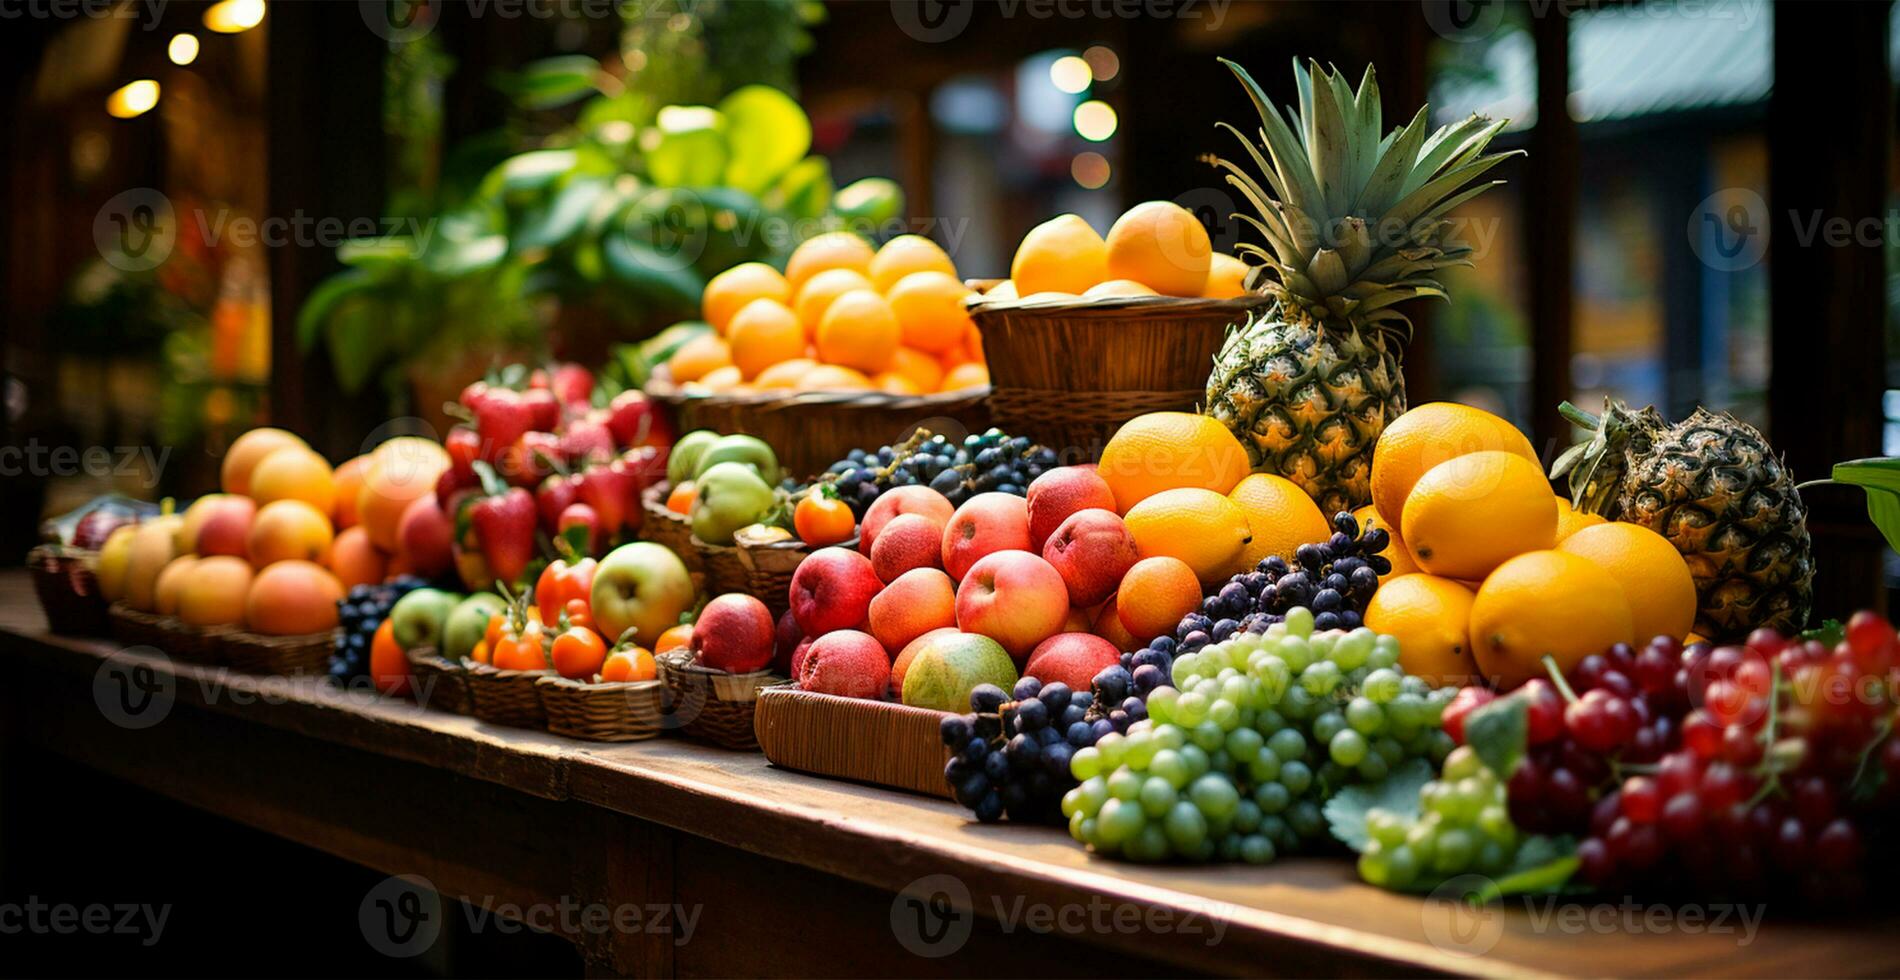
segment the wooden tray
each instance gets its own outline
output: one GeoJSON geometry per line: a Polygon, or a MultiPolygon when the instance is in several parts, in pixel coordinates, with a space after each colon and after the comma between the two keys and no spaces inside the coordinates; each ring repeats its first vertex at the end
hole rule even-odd
{"type": "Polygon", "coordinates": [[[945,798],[952,796],[943,774],[950,752],[941,742],[940,726],[947,713],[890,702],[843,697],[806,691],[785,684],[760,692],[755,711],[755,736],[768,761],[781,767],[945,798]]]}

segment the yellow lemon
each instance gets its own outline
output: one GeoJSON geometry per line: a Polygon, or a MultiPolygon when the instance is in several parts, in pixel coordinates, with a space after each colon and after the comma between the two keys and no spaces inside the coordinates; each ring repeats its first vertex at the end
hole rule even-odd
{"type": "Polygon", "coordinates": [[[1414,484],[1433,467],[1464,454],[1483,451],[1509,451],[1538,466],[1539,460],[1528,439],[1506,420],[1482,410],[1451,402],[1437,402],[1416,406],[1402,415],[1383,430],[1374,448],[1371,482],[1372,500],[1389,527],[1401,526],[1404,504],[1414,484]]]}
{"type": "Polygon", "coordinates": [[[1251,469],[1246,452],[1230,430],[1210,417],[1188,412],[1156,412],[1137,416],[1122,425],[1104,447],[1097,470],[1115,494],[1118,509],[1125,514],[1138,502],[1156,493],[1179,487],[1196,487],[1224,494],[1230,492],[1251,469]]]}
{"type": "Polygon", "coordinates": [[[1242,479],[1227,496],[1246,514],[1252,538],[1244,554],[1242,569],[1251,569],[1270,554],[1291,560],[1300,544],[1325,542],[1331,536],[1332,528],[1310,496],[1296,484],[1280,476],[1256,473],[1242,479]]]}
{"type": "Polygon", "coordinates": [[[1609,572],[1585,557],[1557,550],[1538,550],[1514,557],[1496,568],[1479,588],[1470,613],[1471,650],[1480,670],[1504,691],[1546,674],[1541,658],[1550,655],[1565,673],[1584,657],[1636,639],[1631,611],[1623,589],[1609,572]]]}
{"type": "Polygon", "coordinates": [[[1160,294],[1185,297],[1200,297],[1206,284],[1211,262],[1211,243],[1205,227],[1193,213],[1169,201],[1147,201],[1132,207],[1115,222],[1105,240],[1107,278],[1133,280],[1148,286],[1160,294]]]}
{"type": "Polygon", "coordinates": [[[1012,260],[1010,278],[1020,295],[1026,298],[1038,293],[1080,294],[1090,287],[1112,277],[1106,274],[1107,248],[1101,236],[1082,218],[1073,214],[1063,214],[1036,226],[1025,235],[1012,260]]]}
{"type": "Polygon", "coordinates": [[[1216,491],[1195,487],[1169,489],[1143,499],[1126,513],[1124,522],[1142,558],[1162,556],[1178,558],[1191,568],[1204,584],[1219,581],[1239,572],[1252,534],[1247,518],[1240,506],[1216,491]]]}
{"type": "Polygon", "coordinates": [[[1681,639],[1691,631],[1699,604],[1694,579],[1684,558],[1668,540],[1650,529],[1626,522],[1605,522],[1582,528],[1561,541],[1556,550],[1584,557],[1607,570],[1623,589],[1631,609],[1635,639],[1642,642],[1661,635],[1681,639]]]}
{"type": "Polygon", "coordinates": [[[1547,549],[1554,545],[1557,520],[1556,498],[1538,466],[1511,452],[1490,451],[1467,454],[1442,463],[1426,472],[1409,493],[1401,522],[1402,536],[1422,571],[1455,579],[1481,579],[1508,558],[1529,551],[1547,549]]]}
{"type": "Polygon", "coordinates": [[[1353,516],[1361,524],[1362,532],[1376,526],[1385,529],[1389,538],[1388,546],[1378,554],[1386,558],[1392,565],[1391,571],[1381,578],[1382,582],[1396,576],[1414,573],[1420,570],[1400,534],[1399,528],[1387,524],[1372,505],[1368,504],[1354,511],[1353,516]]]}
{"type": "Polygon", "coordinates": [[[1459,685],[1476,682],[1479,672],[1470,647],[1469,622],[1475,595],[1468,587],[1452,580],[1419,573],[1394,576],[1379,587],[1365,608],[1364,623],[1372,630],[1397,637],[1400,645],[1400,663],[1406,673],[1420,676],[1436,686],[1459,685]]]}

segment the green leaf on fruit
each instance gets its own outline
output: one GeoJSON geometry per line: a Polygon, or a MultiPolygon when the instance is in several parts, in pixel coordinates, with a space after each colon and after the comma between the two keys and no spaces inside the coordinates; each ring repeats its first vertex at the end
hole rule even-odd
{"type": "Polygon", "coordinates": [[[1502,780],[1508,780],[1521,761],[1528,743],[1527,707],[1523,699],[1515,696],[1498,699],[1471,712],[1466,718],[1464,727],[1465,741],[1476,753],[1481,761],[1502,780]]]}
{"type": "Polygon", "coordinates": [[[1891,547],[1900,550],[1900,457],[1855,459],[1835,464],[1831,473],[1832,482],[1860,486],[1866,493],[1869,517],[1891,547]]]}
{"type": "Polygon", "coordinates": [[[1554,837],[1533,835],[1522,842],[1508,872],[1488,882],[1485,887],[1467,896],[1477,903],[1488,903],[1507,895],[1522,894],[1552,894],[1566,891],[1579,863],[1576,853],[1576,842],[1568,836],[1554,837]]]}
{"type": "Polygon", "coordinates": [[[1840,620],[1830,618],[1817,627],[1804,631],[1800,635],[1801,640],[1817,640],[1830,649],[1845,640],[1845,626],[1840,620]]]}
{"type": "Polygon", "coordinates": [[[1362,851],[1368,843],[1367,819],[1372,810],[1382,810],[1404,819],[1415,818],[1420,812],[1419,791],[1436,776],[1432,766],[1423,758],[1414,758],[1390,771],[1386,778],[1375,783],[1356,784],[1339,790],[1324,806],[1323,813],[1334,836],[1355,851],[1362,851]]]}

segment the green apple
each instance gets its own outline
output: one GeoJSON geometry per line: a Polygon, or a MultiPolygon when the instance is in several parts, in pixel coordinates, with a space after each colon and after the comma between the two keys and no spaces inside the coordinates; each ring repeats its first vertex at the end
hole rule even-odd
{"type": "Polygon", "coordinates": [[[947,629],[939,629],[918,638],[900,654],[900,660],[908,659],[899,696],[905,705],[959,713],[968,710],[971,690],[983,683],[993,684],[1007,691],[1013,687],[1018,678],[1014,663],[1001,645],[986,636],[947,629]]]}
{"type": "Polygon", "coordinates": [[[721,439],[718,434],[710,430],[701,429],[686,433],[675,441],[669,456],[667,468],[668,483],[676,487],[682,483],[693,478],[697,471],[699,458],[711,445],[721,439]]]}
{"type": "Polygon", "coordinates": [[[757,521],[773,507],[775,500],[773,489],[749,463],[729,461],[715,464],[696,477],[697,494],[691,509],[692,533],[706,544],[731,545],[736,531],[757,521]]]}
{"type": "Polygon", "coordinates": [[[393,635],[399,645],[405,650],[439,646],[447,620],[462,598],[459,594],[431,588],[419,588],[411,591],[398,599],[389,614],[394,624],[393,635]]]}
{"type": "Polygon", "coordinates": [[[725,462],[737,462],[751,465],[766,482],[773,483],[779,479],[779,463],[773,450],[765,442],[748,435],[736,434],[721,437],[707,447],[697,459],[695,477],[696,481],[710,471],[712,467],[725,462]]]}
{"type": "Polygon", "coordinates": [[[489,620],[506,609],[506,603],[500,596],[486,592],[470,595],[455,606],[447,618],[442,634],[440,651],[442,656],[452,662],[466,659],[483,637],[489,620]]]}
{"type": "Polygon", "coordinates": [[[616,548],[599,561],[590,594],[590,605],[598,631],[612,643],[630,628],[636,629],[635,642],[650,648],[664,630],[678,624],[681,614],[694,605],[696,594],[690,575],[681,559],[667,547],[651,542],[633,542],[616,548]]]}

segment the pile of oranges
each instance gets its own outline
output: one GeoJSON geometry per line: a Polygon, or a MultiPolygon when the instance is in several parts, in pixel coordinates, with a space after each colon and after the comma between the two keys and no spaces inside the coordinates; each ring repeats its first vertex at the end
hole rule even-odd
{"type": "Polygon", "coordinates": [[[985,293],[985,302],[1055,302],[1143,296],[1230,298],[1243,295],[1248,267],[1235,256],[1215,253],[1205,227],[1191,211],[1167,201],[1149,201],[1134,206],[1117,219],[1105,238],[1077,214],[1062,214],[1033,228],[1025,235],[1012,261],[1010,278],[985,293]]]}
{"type": "Polygon", "coordinates": [[[972,291],[963,284],[950,257],[935,242],[918,235],[899,235],[877,249],[852,232],[823,233],[804,242],[791,255],[783,273],[763,262],[744,263],[716,275],[702,295],[702,318],[715,329],[682,345],[667,362],[673,381],[687,388],[723,392],[768,391],[882,391],[905,396],[962,390],[989,384],[979,333],[963,305],[972,291]]]}

